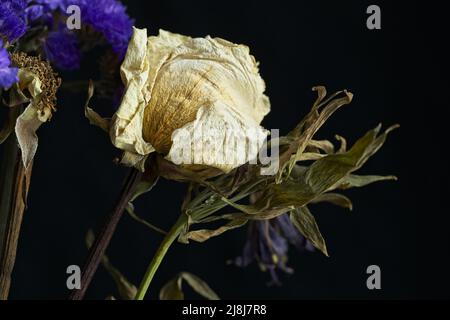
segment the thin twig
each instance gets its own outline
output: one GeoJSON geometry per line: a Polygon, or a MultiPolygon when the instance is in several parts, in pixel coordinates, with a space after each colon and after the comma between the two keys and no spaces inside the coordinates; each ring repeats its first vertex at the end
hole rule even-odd
{"type": "Polygon", "coordinates": [[[11,133],[5,144],[4,154],[1,165],[0,176],[0,275],[0,300],[5,300],[8,298],[11,281],[11,276],[15,262],[17,248],[23,216],[26,206],[26,200],[31,176],[32,166],[31,162],[26,170],[21,160],[21,155],[17,143],[15,134],[11,133]]]}
{"type": "Polygon", "coordinates": [[[82,273],[80,289],[74,289],[69,297],[69,300],[82,300],[109,244],[115,230],[132,196],[135,189],[141,178],[141,173],[135,169],[131,169],[131,171],[127,178],[123,189],[113,211],[108,216],[100,232],[96,237],[93,245],[90,250],[85,266],[82,273]]]}

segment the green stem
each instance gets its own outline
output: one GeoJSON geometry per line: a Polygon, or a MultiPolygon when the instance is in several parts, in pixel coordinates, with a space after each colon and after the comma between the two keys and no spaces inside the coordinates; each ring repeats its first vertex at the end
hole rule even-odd
{"type": "Polygon", "coordinates": [[[187,222],[187,216],[184,214],[182,214],[177,221],[166,235],[148,267],[140,286],[136,295],[135,300],[143,300],[147,292],[151,282],[156,272],[167,252],[170,247],[175,240],[181,232],[185,226],[187,222]]]}

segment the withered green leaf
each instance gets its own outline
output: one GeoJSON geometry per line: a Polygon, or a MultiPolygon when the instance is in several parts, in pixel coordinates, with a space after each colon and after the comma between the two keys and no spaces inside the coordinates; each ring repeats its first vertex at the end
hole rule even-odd
{"type": "Polygon", "coordinates": [[[349,174],[339,181],[335,187],[337,189],[343,189],[343,190],[355,187],[363,187],[376,182],[390,180],[397,180],[397,176],[388,175],[390,176],[370,175],[364,175],[366,176],[361,175],[349,174]]]}
{"type": "Polygon", "coordinates": [[[175,278],[171,280],[161,289],[159,294],[160,300],[184,300],[184,295],[182,287],[183,280],[187,282],[192,289],[197,293],[203,297],[210,300],[218,300],[220,299],[216,293],[211,289],[207,283],[198,277],[191,273],[185,272],[180,272],[175,278]]]}
{"type": "Polygon", "coordinates": [[[176,278],[171,280],[163,286],[161,290],[160,289],[159,298],[161,300],[184,300],[184,294],[181,287],[181,280],[180,278],[176,278]]]}
{"type": "Polygon", "coordinates": [[[248,219],[244,219],[235,219],[220,227],[214,230],[205,229],[190,231],[184,234],[181,234],[179,240],[180,242],[187,243],[190,239],[198,242],[203,242],[213,237],[220,235],[225,232],[242,226],[247,223],[248,219]]]}
{"type": "Polygon", "coordinates": [[[305,237],[318,249],[324,254],[328,256],[327,248],[323,237],[320,231],[316,221],[314,217],[306,206],[300,207],[292,211],[290,215],[290,219],[304,237],[305,237]]]}
{"type": "Polygon", "coordinates": [[[312,89],[318,92],[318,98],[309,114],[298,124],[296,128],[289,133],[289,136],[295,138],[295,142],[290,144],[289,148],[280,155],[280,169],[277,178],[277,182],[281,182],[285,173],[286,167],[288,177],[296,163],[300,158],[302,153],[304,152],[314,135],[331,115],[342,106],[350,103],[353,96],[351,93],[344,90],[336,93],[324,101],[321,101],[325,98],[326,92],[324,87],[319,86],[312,89]],[[336,98],[339,94],[344,94],[344,97],[336,98]],[[323,109],[320,108],[324,105],[323,109]]]}
{"type": "Polygon", "coordinates": [[[181,272],[181,276],[192,288],[192,289],[200,295],[210,300],[220,300],[219,296],[211,289],[207,283],[198,277],[191,273],[185,272],[181,272]]]}
{"type": "Polygon", "coordinates": [[[321,150],[327,154],[331,154],[334,153],[334,146],[330,141],[326,140],[315,140],[311,139],[308,144],[308,147],[312,147],[321,150]]]}
{"type": "Polygon", "coordinates": [[[311,203],[315,203],[326,202],[349,209],[350,211],[353,209],[353,205],[350,199],[344,195],[336,193],[325,193],[318,196],[313,200],[312,199],[311,203]]]}
{"type": "Polygon", "coordinates": [[[167,233],[166,231],[150,223],[144,219],[140,217],[135,213],[134,206],[132,203],[128,203],[127,207],[126,205],[126,210],[129,215],[136,221],[151,229],[152,230],[157,232],[163,235],[166,235],[167,233]]]}
{"type": "Polygon", "coordinates": [[[285,207],[291,205],[298,207],[304,206],[319,195],[327,191],[343,179],[349,174],[358,169],[380,148],[386,137],[393,127],[387,129],[382,135],[378,136],[380,128],[379,126],[369,132],[356,142],[350,150],[341,154],[335,154],[329,155],[316,161],[308,168],[300,170],[296,179],[283,181],[282,183],[270,185],[266,191],[266,196],[262,198],[259,207],[267,206],[268,201],[274,207],[285,207]]]}
{"type": "Polygon", "coordinates": [[[146,193],[150,192],[157,183],[159,179],[159,175],[156,169],[151,165],[150,164],[150,168],[147,168],[138,184],[137,185],[134,190],[131,198],[130,201],[131,202],[135,200],[140,196],[146,193]]]}

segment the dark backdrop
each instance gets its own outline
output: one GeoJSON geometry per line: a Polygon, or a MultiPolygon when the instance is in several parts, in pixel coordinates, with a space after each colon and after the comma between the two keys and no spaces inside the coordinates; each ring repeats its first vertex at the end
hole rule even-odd
{"type": "MultiPolygon", "coordinates": [[[[439,18],[440,9],[428,2],[420,6],[410,3],[376,2],[382,9],[382,30],[371,31],[366,28],[366,9],[371,1],[185,1],[154,0],[150,1],[124,1],[137,26],[148,28],[149,34],[156,34],[159,28],[193,36],[213,35],[248,45],[260,64],[273,109],[264,121],[266,128],[280,128],[284,134],[305,115],[315,97],[310,88],[318,84],[326,85],[330,92],[345,88],[356,94],[352,104],[340,110],[319,133],[320,138],[332,138],[336,132],[353,141],[381,121],[386,125],[401,123],[402,128],[391,135],[385,146],[363,169],[363,173],[397,174],[400,181],[381,183],[347,193],[355,200],[353,213],[327,205],[313,207],[329,247],[330,259],[318,253],[300,254],[291,248],[289,264],[296,269],[295,275],[282,277],[283,287],[267,287],[268,274],[261,273],[255,264],[245,269],[228,266],[225,261],[241,253],[246,233],[244,229],[234,230],[203,244],[175,245],[166,258],[156,276],[148,298],[156,299],[159,288],[179,271],[190,271],[202,277],[224,298],[436,298],[449,297],[448,211],[443,204],[448,193],[448,161],[439,140],[447,131],[444,111],[448,106],[440,57],[439,45],[444,24],[439,18]],[[366,287],[366,267],[372,264],[380,265],[382,273],[382,290],[369,291],[366,287]]],[[[73,264],[82,264],[86,255],[84,236],[89,228],[96,227],[110,209],[120,189],[126,170],[111,163],[115,152],[103,131],[89,125],[83,114],[84,94],[60,94],[59,109],[52,122],[39,130],[40,145],[35,163],[28,208],[24,219],[11,291],[12,299],[64,299],[68,293],[66,286],[66,266],[73,264]]],[[[133,282],[138,284],[162,237],[124,216],[108,250],[112,262],[133,282]]],[[[185,185],[161,180],[153,191],[136,202],[137,212],[167,229],[178,215],[185,185]]],[[[100,268],[87,295],[90,299],[102,299],[117,292],[113,282],[104,269],[100,268]]],[[[92,76],[90,67],[82,74],[64,76],[84,78],[92,76]]],[[[85,66],[96,64],[92,59],[86,59],[85,66]]],[[[108,113],[108,107],[99,105],[101,112],[108,113]]]]}

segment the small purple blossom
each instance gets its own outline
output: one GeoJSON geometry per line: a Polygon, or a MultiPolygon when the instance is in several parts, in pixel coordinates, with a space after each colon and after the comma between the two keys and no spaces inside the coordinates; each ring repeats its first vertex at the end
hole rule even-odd
{"type": "Polygon", "coordinates": [[[282,271],[289,274],[293,273],[293,269],[289,268],[286,264],[288,255],[289,243],[292,244],[301,251],[313,251],[314,247],[295,227],[286,213],[270,220],[258,221],[252,221],[249,226],[248,233],[248,238],[246,242],[241,256],[234,259],[234,265],[241,267],[245,267],[255,260],[259,263],[261,270],[265,271],[269,271],[272,280],[270,284],[280,285],[281,283],[278,276],[277,271],[282,271]]]}
{"type": "Polygon", "coordinates": [[[0,4],[0,37],[2,37],[8,41],[13,42],[20,38],[26,31],[27,27],[25,13],[25,9],[27,4],[25,0],[3,0],[0,4]]]}
{"type": "Polygon", "coordinates": [[[18,69],[14,67],[11,67],[11,62],[9,54],[5,48],[3,48],[3,43],[0,39],[0,88],[7,89],[11,87],[15,83],[19,81],[18,76],[18,69]]]}
{"type": "Polygon", "coordinates": [[[46,40],[44,44],[44,49],[47,58],[51,61],[58,67],[62,69],[69,70],[73,70],[79,68],[81,59],[81,53],[79,48],[77,35],[74,33],[61,26],[59,30],[55,31],[49,33],[46,40]]]}
{"type": "Polygon", "coordinates": [[[27,0],[28,5],[25,11],[26,13],[27,19],[30,23],[42,17],[45,21],[49,21],[52,19],[52,15],[54,11],[63,7],[63,0],[27,0]]]}
{"type": "Polygon", "coordinates": [[[134,21],[126,14],[126,7],[117,0],[99,0],[95,1],[81,0],[65,0],[66,7],[70,5],[76,5],[80,7],[81,11],[81,20],[83,24],[91,26],[95,30],[101,33],[110,44],[115,52],[122,58],[125,54],[132,34],[132,28],[134,21]]]}

